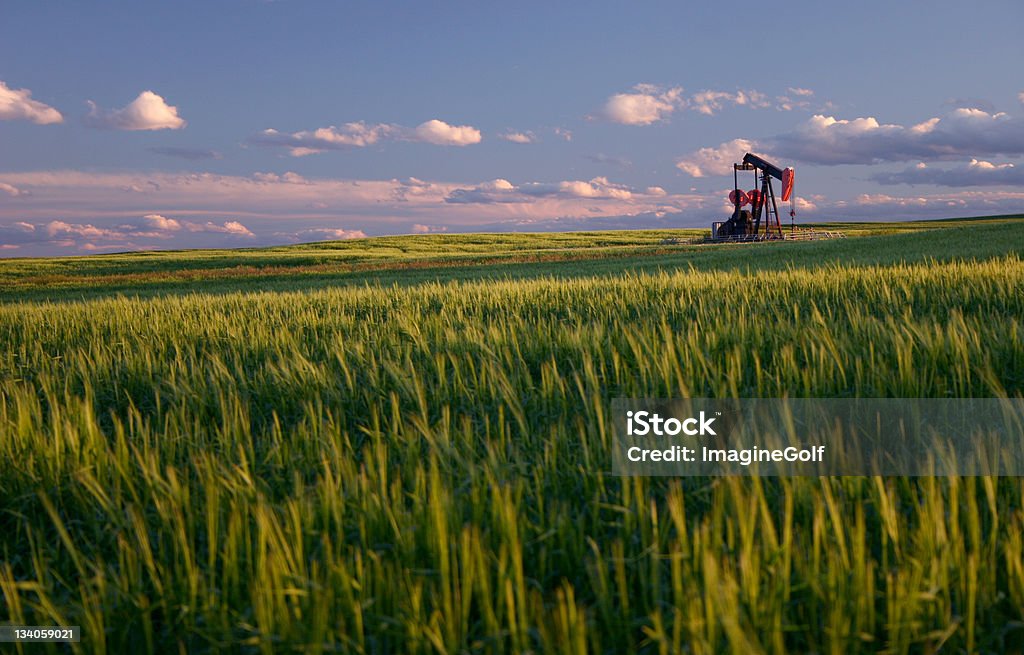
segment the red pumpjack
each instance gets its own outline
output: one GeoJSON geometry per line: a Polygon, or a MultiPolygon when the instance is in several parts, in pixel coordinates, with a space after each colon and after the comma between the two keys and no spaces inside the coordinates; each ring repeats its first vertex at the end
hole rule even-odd
{"type": "Polygon", "coordinates": [[[785,239],[778,213],[777,201],[772,183],[773,177],[782,183],[781,202],[790,202],[791,232],[795,234],[795,197],[793,193],[795,174],[793,167],[783,169],[752,153],[746,153],[742,162],[734,164],[734,190],[730,192],[729,199],[735,208],[732,216],[726,221],[712,223],[712,240],[753,241],[785,239]],[[740,171],[754,170],[755,189],[744,191],[739,188],[738,173],[740,171]],[[742,209],[749,204],[750,210],[742,209]],[[755,187],[760,181],[760,189],[755,187]]]}

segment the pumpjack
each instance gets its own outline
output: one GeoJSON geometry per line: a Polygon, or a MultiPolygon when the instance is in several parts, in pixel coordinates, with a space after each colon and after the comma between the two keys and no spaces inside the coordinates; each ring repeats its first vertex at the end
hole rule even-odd
{"type": "Polygon", "coordinates": [[[751,241],[786,239],[779,216],[777,201],[772,182],[773,177],[782,184],[781,202],[790,202],[791,232],[795,232],[795,199],[793,192],[795,173],[793,168],[783,169],[752,153],[746,153],[741,163],[734,163],[734,188],[728,197],[735,209],[728,221],[712,223],[712,239],[751,241]],[[755,188],[749,191],[740,190],[738,171],[754,171],[755,188]],[[749,204],[751,209],[742,209],[749,204]]]}

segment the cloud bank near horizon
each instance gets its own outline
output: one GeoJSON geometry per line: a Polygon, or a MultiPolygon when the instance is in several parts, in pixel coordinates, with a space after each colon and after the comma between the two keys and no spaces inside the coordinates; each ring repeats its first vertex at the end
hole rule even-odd
{"type": "MultiPolygon", "coordinates": [[[[310,241],[358,238],[370,235],[441,232],[688,227],[702,227],[726,214],[725,188],[706,193],[674,194],[658,186],[635,187],[600,177],[584,180],[515,183],[502,178],[470,185],[416,179],[366,180],[307,178],[295,173],[258,173],[248,177],[205,174],[106,174],[76,171],[41,171],[0,175],[7,200],[0,202],[0,256],[83,253],[122,250],[273,245],[310,241]]],[[[862,194],[850,199],[830,199],[820,195],[799,199],[798,211],[803,219],[824,220],[918,218],[941,212],[943,216],[1010,213],[1024,204],[1024,193],[993,190],[914,195],[862,194]]]]}

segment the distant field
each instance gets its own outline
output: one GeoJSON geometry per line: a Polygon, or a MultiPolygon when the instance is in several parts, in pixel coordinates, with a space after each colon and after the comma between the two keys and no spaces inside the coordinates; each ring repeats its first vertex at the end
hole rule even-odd
{"type": "Polygon", "coordinates": [[[1024,388],[1024,218],[842,228],[891,233],[824,242],[684,247],[663,242],[677,232],[402,237],[245,251],[208,251],[0,262],[0,621],[82,625],[81,652],[612,653],[843,653],[1020,652],[1024,647],[1024,478],[612,478],[608,408],[614,397],[1021,397],[1024,388]]]}
{"type": "Polygon", "coordinates": [[[686,245],[687,240],[704,235],[708,231],[695,229],[522,234],[467,234],[384,237],[243,250],[165,251],[48,259],[0,259],[0,301],[22,299],[76,299],[113,294],[146,295],[200,291],[219,293],[236,289],[292,290],[318,288],[324,284],[413,283],[436,280],[608,274],[625,270],[646,271],[671,270],[678,267],[717,270],[901,261],[928,257],[955,258],[985,257],[991,250],[1021,252],[1024,239],[1024,216],[891,223],[837,223],[812,226],[840,231],[852,237],[885,237],[869,243],[773,243],[753,245],[686,245]],[[893,236],[929,232],[922,240],[908,244],[893,236]]]}

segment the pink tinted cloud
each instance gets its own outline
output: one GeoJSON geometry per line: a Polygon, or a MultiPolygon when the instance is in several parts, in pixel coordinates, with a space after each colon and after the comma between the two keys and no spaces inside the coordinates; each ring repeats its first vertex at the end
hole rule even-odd
{"type": "Polygon", "coordinates": [[[63,122],[63,116],[58,110],[46,104],[31,98],[32,94],[30,90],[24,88],[20,89],[9,88],[5,82],[0,79],[0,120],[25,120],[42,125],[59,123],[63,122]]]}
{"type": "Polygon", "coordinates": [[[714,147],[702,148],[677,160],[676,167],[681,171],[692,177],[699,178],[708,176],[731,175],[733,171],[732,164],[741,161],[745,153],[757,150],[757,143],[751,140],[743,139],[734,139],[714,147]]]}
{"type": "Polygon", "coordinates": [[[177,108],[168,104],[163,97],[150,90],[142,91],[131,103],[121,109],[109,110],[102,110],[92,101],[86,101],[90,108],[84,122],[91,127],[131,131],[148,131],[168,129],[175,130],[184,128],[187,122],[179,116],[177,108]]]}

